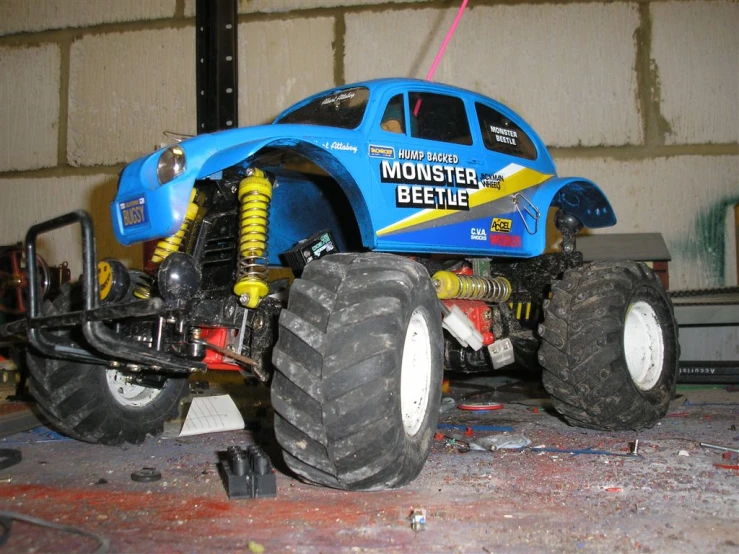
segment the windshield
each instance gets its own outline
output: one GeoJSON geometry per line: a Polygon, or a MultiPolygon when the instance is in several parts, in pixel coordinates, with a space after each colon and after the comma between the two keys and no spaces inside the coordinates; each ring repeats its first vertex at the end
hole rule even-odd
{"type": "Polygon", "coordinates": [[[307,124],[352,129],[356,128],[361,122],[364,115],[369,95],[369,89],[362,87],[355,87],[341,90],[316,98],[310,102],[286,114],[274,123],[279,124],[307,124]]]}

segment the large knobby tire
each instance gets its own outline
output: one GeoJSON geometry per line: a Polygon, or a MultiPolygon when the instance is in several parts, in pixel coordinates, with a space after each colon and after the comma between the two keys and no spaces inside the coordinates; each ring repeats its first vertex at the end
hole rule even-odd
{"type": "Polygon", "coordinates": [[[420,472],[428,456],[436,427],[441,392],[443,335],[438,301],[427,271],[416,262],[394,255],[369,253],[365,254],[336,254],[312,262],[291,288],[288,307],[280,315],[279,339],[272,356],[276,371],[272,385],[272,403],[275,410],[275,431],[287,465],[305,481],[346,490],[377,490],[401,486],[413,480],[420,472]]]}
{"type": "Polygon", "coordinates": [[[544,322],[539,328],[542,343],[539,353],[539,361],[544,368],[543,383],[552,398],[555,407],[572,425],[603,430],[632,430],[654,426],[665,414],[674,392],[678,370],[679,348],[677,337],[677,325],[671,303],[656,275],[641,262],[597,262],[569,270],[553,286],[551,300],[545,301],[544,322]]]}
{"type": "MultiPolygon", "coordinates": [[[[180,401],[187,391],[187,378],[173,377],[167,379],[161,388],[144,386],[133,383],[127,375],[104,366],[44,357],[30,348],[27,359],[30,376],[30,390],[43,414],[63,433],[82,441],[110,445],[125,443],[141,444],[148,435],[156,436],[162,433],[164,421],[177,414],[180,401]]],[[[69,304],[69,290],[65,289],[64,294],[51,305],[46,306],[46,313],[53,313],[65,309],[69,304]]]]}

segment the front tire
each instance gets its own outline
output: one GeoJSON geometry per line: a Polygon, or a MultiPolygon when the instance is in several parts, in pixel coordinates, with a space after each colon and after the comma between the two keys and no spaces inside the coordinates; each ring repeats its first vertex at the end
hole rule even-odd
{"type": "Polygon", "coordinates": [[[674,392],[678,370],[679,348],[677,337],[677,325],[671,303],[656,275],[641,262],[597,262],[566,271],[562,279],[553,285],[551,300],[545,302],[544,321],[539,328],[542,344],[539,353],[539,361],[544,368],[543,384],[552,397],[555,408],[573,425],[601,430],[632,430],[654,426],[665,414],[674,392]]]}
{"type": "MultiPolygon", "coordinates": [[[[141,444],[148,435],[156,436],[162,433],[164,421],[177,414],[180,400],[188,391],[187,377],[168,377],[160,388],[135,383],[135,375],[123,373],[105,366],[45,357],[29,349],[27,360],[30,376],[29,388],[42,412],[56,428],[69,436],[86,442],[110,445],[125,443],[141,444]]],[[[49,314],[69,310],[71,289],[65,286],[61,294],[53,304],[47,303],[45,312],[49,314]]],[[[70,332],[59,330],[58,334],[70,332]]]]}
{"type": "Polygon", "coordinates": [[[137,384],[132,381],[133,376],[103,366],[49,358],[29,353],[27,358],[31,376],[30,389],[44,415],[63,433],[82,441],[108,445],[117,445],[125,442],[136,444],[143,443],[147,435],[156,436],[162,433],[164,421],[177,414],[180,400],[187,391],[187,379],[180,377],[171,377],[166,380],[161,389],[137,384]]]}
{"type": "Polygon", "coordinates": [[[311,262],[291,289],[288,307],[280,315],[279,339],[272,356],[276,371],[272,387],[272,401],[275,412],[275,431],[287,465],[300,477],[308,482],[345,490],[376,490],[401,486],[413,480],[420,472],[429,454],[436,426],[441,392],[443,335],[438,301],[427,272],[421,265],[398,255],[371,254],[336,254],[311,262]]]}

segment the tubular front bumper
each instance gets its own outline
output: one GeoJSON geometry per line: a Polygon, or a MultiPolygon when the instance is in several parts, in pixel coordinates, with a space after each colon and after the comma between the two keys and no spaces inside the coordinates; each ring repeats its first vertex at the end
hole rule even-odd
{"type": "Polygon", "coordinates": [[[42,316],[39,272],[36,264],[28,264],[28,311],[25,319],[6,324],[0,331],[0,335],[11,335],[25,332],[31,345],[45,356],[106,365],[112,360],[127,362],[157,370],[182,373],[206,370],[204,363],[152,349],[118,335],[105,322],[126,318],[154,317],[161,314],[165,307],[161,299],[138,300],[116,305],[101,306],[96,264],[96,246],[91,218],[86,211],[78,210],[32,226],[26,234],[26,259],[36,260],[36,241],[39,235],[76,223],[80,223],[82,234],[83,256],[82,290],[83,310],[42,316]],[[71,342],[69,336],[53,334],[48,329],[80,326],[86,342],[90,348],[71,342]]]}

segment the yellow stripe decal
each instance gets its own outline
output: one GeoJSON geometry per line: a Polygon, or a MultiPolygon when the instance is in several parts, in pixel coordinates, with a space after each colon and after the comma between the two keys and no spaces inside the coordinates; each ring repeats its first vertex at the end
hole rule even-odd
{"type": "MultiPolygon", "coordinates": [[[[490,203],[530,187],[535,186],[549,179],[552,175],[538,172],[532,169],[517,166],[519,170],[506,177],[500,190],[486,187],[470,192],[468,204],[470,209],[485,204],[490,203]]],[[[402,229],[409,230],[415,226],[450,215],[460,213],[456,210],[438,209],[426,209],[377,231],[377,236],[385,235],[402,229]]]]}

